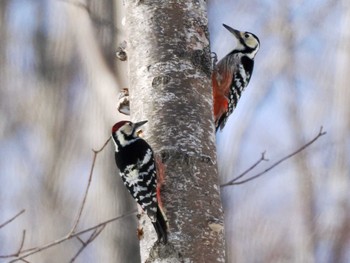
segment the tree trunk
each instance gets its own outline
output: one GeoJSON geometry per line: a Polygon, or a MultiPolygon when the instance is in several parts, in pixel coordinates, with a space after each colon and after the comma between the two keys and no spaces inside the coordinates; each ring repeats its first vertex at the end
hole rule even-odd
{"type": "Polygon", "coordinates": [[[156,155],[160,157],[165,167],[164,183],[161,191],[162,203],[169,225],[169,241],[167,246],[158,245],[152,246],[155,240],[155,233],[147,219],[144,228],[144,237],[141,243],[141,257],[143,262],[224,262],[225,257],[224,248],[223,213],[220,198],[216,159],[215,138],[212,111],[212,101],[209,39],[207,25],[206,1],[146,1],[127,0],[126,5],[126,29],[128,33],[128,50],[131,115],[133,121],[149,120],[143,135],[153,148],[156,155]]]}
{"type": "Polygon", "coordinates": [[[340,23],[340,36],[338,40],[335,56],[336,65],[334,85],[336,88],[332,94],[333,104],[334,110],[332,111],[333,141],[341,142],[338,147],[334,147],[332,154],[332,163],[330,171],[329,185],[330,191],[329,195],[332,202],[332,214],[336,216],[336,220],[332,221],[332,231],[328,231],[331,242],[331,251],[330,262],[339,263],[348,261],[347,257],[349,249],[348,245],[350,240],[349,231],[350,230],[349,193],[350,184],[349,177],[349,164],[350,156],[349,152],[350,136],[350,122],[349,118],[350,110],[348,100],[350,93],[348,88],[348,84],[350,79],[348,72],[350,64],[350,54],[349,50],[350,44],[350,35],[348,30],[348,26],[350,21],[350,5],[348,1],[342,0],[341,5],[343,14],[339,17],[340,23]]]}

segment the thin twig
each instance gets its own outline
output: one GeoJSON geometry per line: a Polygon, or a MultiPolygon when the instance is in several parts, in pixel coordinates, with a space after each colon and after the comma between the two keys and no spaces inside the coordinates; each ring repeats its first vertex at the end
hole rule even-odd
{"type": "Polygon", "coordinates": [[[92,150],[94,154],[92,163],[89,176],[88,182],[84,195],[83,200],[80,207],[77,217],[71,230],[69,234],[71,234],[70,235],[74,233],[79,223],[86,201],[89,189],[91,184],[92,178],[93,173],[96,160],[98,153],[99,153],[105,148],[109,141],[110,141],[111,137],[109,137],[104,144],[99,150],[92,150]]]}
{"type": "Polygon", "coordinates": [[[97,154],[101,152],[107,145],[111,139],[111,135],[106,141],[102,147],[98,150],[96,150],[92,149],[93,152],[97,154]]]}
{"type": "Polygon", "coordinates": [[[226,183],[221,185],[221,187],[225,187],[224,186],[230,185],[240,179],[252,170],[257,166],[263,161],[267,161],[269,160],[265,158],[265,154],[266,152],[265,150],[261,155],[260,159],[258,160],[250,167],[238,176],[226,183]]]}
{"type": "MultiPolygon", "coordinates": [[[[5,258],[18,257],[9,262],[23,261],[26,262],[25,258],[31,255],[39,252],[46,249],[59,244],[65,241],[75,237],[82,242],[83,246],[88,245],[82,241],[79,237],[79,235],[90,231],[95,229],[95,230],[90,237],[91,241],[97,237],[104,228],[105,225],[109,223],[129,215],[130,214],[136,213],[136,211],[131,213],[113,218],[97,225],[93,227],[83,230],[79,232],[75,233],[75,231],[78,225],[84,208],[87,196],[90,186],[97,156],[106,146],[110,142],[111,137],[109,137],[104,144],[99,150],[92,150],[94,154],[90,172],[88,184],[85,191],[84,197],[77,216],[72,228],[68,234],[62,238],[52,242],[40,247],[35,247],[23,250],[24,243],[25,239],[25,230],[23,231],[22,240],[19,248],[16,253],[8,255],[0,255],[0,258],[5,258]],[[25,254],[21,256],[20,254],[25,254]]],[[[0,226],[2,227],[9,223],[19,216],[21,214],[26,210],[23,210],[12,218],[8,220],[0,226]]]]}
{"type": "Polygon", "coordinates": [[[14,253],[9,255],[1,255],[0,258],[18,257],[22,252],[22,251],[24,244],[26,231],[24,230],[23,229],[22,236],[22,237],[20,245],[18,249],[17,248],[17,252],[14,253]]]}
{"type": "Polygon", "coordinates": [[[1,228],[8,224],[14,220],[18,217],[25,212],[25,209],[22,210],[14,216],[0,225],[0,229],[1,228]]]}
{"type": "MultiPolygon", "coordinates": [[[[0,255],[0,258],[16,257],[20,255],[22,252],[22,251],[24,244],[25,240],[26,230],[23,230],[22,235],[22,237],[20,245],[16,253],[9,255],[0,255]]],[[[18,217],[23,213],[25,212],[25,209],[23,209],[13,217],[2,224],[0,225],[0,229],[1,228],[8,224],[14,220],[18,217]]],[[[31,263],[29,261],[22,259],[20,260],[27,263],[31,263]]]]}
{"type": "Polygon", "coordinates": [[[26,232],[26,230],[23,230],[22,234],[22,238],[20,246],[18,250],[17,251],[17,255],[21,255],[20,254],[23,248],[25,240],[26,232]]]}
{"type": "MultiPolygon", "coordinates": [[[[9,263],[16,262],[25,258],[29,256],[37,253],[59,244],[76,237],[84,233],[97,229],[102,226],[118,220],[123,218],[137,213],[137,209],[132,211],[126,214],[112,218],[96,225],[80,231],[70,235],[68,234],[65,236],[52,242],[48,243],[45,245],[38,247],[35,249],[27,249],[22,251],[22,253],[27,253],[17,258],[10,261],[9,263]]],[[[12,255],[2,256],[0,256],[0,258],[4,258],[17,257],[17,255],[13,254],[12,255]]]]}
{"type": "Polygon", "coordinates": [[[223,187],[231,185],[236,185],[243,184],[250,181],[255,179],[261,176],[277,166],[288,159],[301,152],[312,144],[322,136],[326,134],[327,133],[323,131],[323,127],[321,126],[318,134],[311,140],[305,144],[295,151],[282,158],[263,171],[251,177],[244,180],[238,182],[234,181],[230,183],[227,183],[220,186],[223,187]]]}
{"type": "Polygon", "coordinates": [[[97,227],[95,230],[90,236],[87,240],[88,241],[83,242],[83,244],[82,246],[71,260],[70,263],[73,263],[81,253],[95,238],[102,232],[106,225],[107,224],[103,225],[98,229],[97,227]]]}
{"type": "Polygon", "coordinates": [[[88,244],[84,245],[81,247],[70,261],[70,263],[73,263],[81,253],[87,246],[87,245],[88,244]]]}
{"type": "Polygon", "coordinates": [[[83,245],[85,245],[85,242],[78,236],[75,238],[83,245]]]}
{"type": "Polygon", "coordinates": [[[87,242],[89,242],[89,243],[93,241],[103,230],[106,226],[106,224],[105,224],[100,227],[101,228],[95,231],[94,232],[90,237],[87,242]]]}

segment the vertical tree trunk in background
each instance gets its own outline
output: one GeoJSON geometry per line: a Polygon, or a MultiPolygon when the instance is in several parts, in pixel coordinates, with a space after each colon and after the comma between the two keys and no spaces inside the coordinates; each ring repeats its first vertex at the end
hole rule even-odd
{"type": "MultiPolygon", "coordinates": [[[[297,174],[296,178],[298,187],[296,202],[296,206],[298,217],[295,226],[295,236],[296,240],[295,244],[294,261],[299,262],[315,262],[316,241],[315,232],[315,208],[314,187],[312,179],[313,175],[308,163],[309,158],[306,153],[302,152],[295,159],[295,167],[297,174]]],[[[301,100],[298,91],[297,70],[299,66],[297,59],[297,32],[294,26],[295,22],[293,21],[291,12],[289,6],[283,6],[281,14],[284,18],[285,26],[290,29],[284,32],[283,39],[286,50],[285,55],[285,73],[287,82],[289,85],[289,92],[286,96],[289,117],[293,139],[297,146],[305,144],[304,133],[304,129],[302,121],[300,106],[299,104],[301,100]]]]}
{"type": "Polygon", "coordinates": [[[332,253],[329,262],[339,263],[348,261],[348,256],[349,232],[350,228],[349,193],[350,184],[349,179],[349,162],[350,156],[349,151],[350,139],[350,122],[349,118],[350,112],[349,101],[350,92],[348,87],[350,78],[348,73],[350,64],[350,36],[348,28],[350,20],[350,5],[348,1],[342,0],[341,5],[343,12],[339,18],[340,22],[340,35],[336,52],[336,60],[335,89],[333,93],[333,115],[332,117],[334,130],[333,135],[333,140],[342,143],[333,149],[333,162],[331,168],[331,175],[329,183],[333,204],[332,206],[333,214],[336,215],[336,220],[333,220],[333,225],[334,231],[331,235],[331,239],[333,243],[331,249],[332,253]]]}
{"type": "Polygon", "coordinates": [[[169,227],[169,245],[152,251],[150,258],[148,253],[155,239],[154,230],[145,229],[145,237],[141,242],[141,251],[142,263],[148,258],[148,262],[203,262],[224,262],[225,257],[224,248],[223,213],[220,199],[216,159],[215,138],[212,111],[212,96],[211,91],[209,39],[208,35],[206,5],[206,1],[137,1],[127,0],[126,5],[126,29],[128,33],[128,51],[131,106],[131,116],[134,121],[149,120],[143,134],[165,165],[165,181],[162,192],[163,207],[168,219],[169,227]],[[165,253],[173,247],[177,253],[165,253]]]}
{"type": "MultiPolygon", "coordinates": [[[[23,228],[27,231],[23,249],[44,245],[67,234],[73,224],[87,184],[92,155],[91,148],[99,148],[106,139],[116,118],[116,101],[117,87],[112,74],[114,67],[114,46],[115,26],[109,22],[114,19],[113,2],[109,0],[91,0],[89,7],[73,1],[58,1],[33,0],[29,1],[0,1],[0,116],[0,141],[8,146],[2,148],[0,166],[0,222],[7,220],[10,215],[22,209],[26,209],[25,215],[0,231],[0,254],[13,253],[23,228]]],[[[119,178],[114,161],[114,152],[111,146],[99,154],[85,208],[77,231],[108,219],[129,212],[135,204],[119,178]]],[[[92,246],[81,254],[77,261],[82,262],[111,262],[126,263],[135,262],[139,259],[137,238],[129,232],[135,225],[136,217],[128,217],[107,226],[92,246]]],[[[49,262],[54,263],[69,262],[81,247],[81,243],[71,240],[27,258],[29,262],[49,262]]]]}

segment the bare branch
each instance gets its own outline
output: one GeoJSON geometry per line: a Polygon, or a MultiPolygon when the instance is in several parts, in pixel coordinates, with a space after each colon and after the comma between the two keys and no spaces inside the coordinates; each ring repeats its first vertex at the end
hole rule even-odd
{"type": "Polygon", "coordinates": [[[86,242],[82,241],[83,245],[82,246],[71,260],[70,263],[73,263],[76,259],[87,246],[102,232],[106,225],[107,224],[103,224],[99,229],[97,227],[94,231],[90,236],[86,242]]]}
{"type": "Polygon", "coordinates": [[[25,212],[25,209],[22,210],[14,216],[0,225],[0,229],[1,228],[10,223],[18,217],[25,212]]]}
{"type": "Polygon", "coordinates": [[[103,224],[105,225],[102,225],[100,229],[96,229],[94,232],[87,241],[88,242],[90,243],[92,241],[100,234],[105,227],[107,225],[103,224]]]}
{"type": "Polygon", "coordinates": [[[70,263],[73,263],[85,248],[86,248],[87,244],[85,245],[83,245],[74,256],[70,261],[70,263]]]}
{"type": "Polygon", "coordinates": [[[93,150],[94,154],[92,163],[89,176],[88,183],[85,192],[84,197],[82,202],[76,219],[72,228],[70,232],[70,235],[74,233],[78,225],[84,208],[86,201],[86,200],[91,183],[95,164],[98,153],[100,153],[106,146],[109,142],[111,138],[110,136],[99,150],[93,150]]]}
{"type": "MultiPolygon", "coordinates": [[[[8,255],[0,255],[0,258],[7,258],[18,257],[9,262],[14,262],[19,261],[28,262],[24,258],[59,244],[65,241],[70,239],[75,238],[82,242],[82,249],[79,250],[74,259],[79,255],[82,250],[98,236],[107,224],[114,221],[137,212],[138,211],[134,211],[128,214],[116,217],[99,224],[90,228],[81,231],[76,233],[75,232],[81,218],[82,213],[85,205],[88,193],[91,183],[95,164],[97,156],[107,145],[112,137],[109,137],[104,144],[99,150],[92,150],[94,154],[90,172],[89,177],[88,183],[85,191],[83,200],[80,207],[77,217],[70,232],[65,236],[59,239],[45,245],[39,247],[35,247],[23,250],[24,243],[25,239],[25,230],[23,231],[22,240],[19,248],[16,253],[8,255]],[[85,243],[78,235],[91,231],[95,230],[85,243]],[[19,255],[22,254],[22,256],[19,255]]],[[[8,220],[0,226],[1,227],[6,225],[22,214],[26,210],[22,210],[12,218],[8,220]]]]}
{"type": "Polygon", "coordinates": [[[22,233],[22,238],[20,246],[17,252],[17,255],[21,255],[20,254],[23,248],[25,239],[26,232],[24,229],[22,233]]]}
{"type": "Polygon", "coordinates": [[[93,152],[97,154],[103,150],[107,145],[111,139],[111,135],[106,141],[102,147],[98,150],[94,150],[93,148],[93,152]]]}
{"type": "Polygon", "coordinates": [[[123,218],[137,213],[138,212],[137,209],[126,214],[119,216],[113,218],[105,221],[94,226],[78,232],[73,234],[70,238],[78,236],[82,234],[90,231],[100,227],[103,225],[106,225],[112,222],[123,218]]]}
{"type": "Polygon", "coordinates": [[[23,229],[22,236],[22,237],[20,245],[16,253],[15,253],[8,255],[0,255],[0,258],[18,257],[22,252],[22,250],[24,243],[25,239],[25,235],[26,231],[24,230],[23,229]]]}
{"type": "Polygon", "coordinates": [[[15,254],[4,256],[0,256],[0,258],[4,258],[17,257],[17,258],[10,261],[9,263],[16,262],[25,258],[29,256],[37,253],[44,250],[62,243],[66,241],[76,237],[82,234],[99,228],[104,225],[106,225],[112,222],[137,213],[137,209],[126,214],[112,218],[89,228],[80,231],[73,234],[68,234],[65,236],[61,238],[46,244],[46,245],[41,246],[37,247],[34,249],[33,248],[24,250],[23,249],[22,253],[27,253],[19,257],[15,254]]]}
{"type": "Polygon", "coordinates": [[[85,243],[78,235],[76,238],[83,246],[85,243]]]}
{"type": "Polygon", "coordinates": [[[238,176],[226,183],[221,185],[221,187],[227,186],[228,185],[232,185],[232,183],[233,183],[240,179],[245,175],[255,168],[257,166],[263,161],[267,161],[269,160],[265,158],[265,155],[266,151],[264,151],[261,155],[260,159],[257,161],[250,167],[238,176]]]}
{"type": "MultiPolygon", "coordinates": [[[[236,178],[227,183],[223,184],[221,187],[225,187],[226,186],[243,184],[259,177],[271,170],[280,164],[285,161],[304,150],[312,144],[322,136],[326,134],[327,133],[323,131],[323,127],[321,126],[318,134],[311,140],[299,148],[295,151],[282,158],[263,171],[247,179],[237,182],[236,178]]],[[[257,163],[253,168],[258,164],[260,160],[257,163]]],[[[248,169],[250,171],[252,167],[248,169]]]]}

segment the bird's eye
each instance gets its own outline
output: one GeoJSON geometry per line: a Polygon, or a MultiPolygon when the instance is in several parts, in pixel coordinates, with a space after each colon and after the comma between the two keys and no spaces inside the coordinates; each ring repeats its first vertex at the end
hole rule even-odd
{"type": "Polygon", "coordinates": [[[249,34],[247,33],[245,33],[245,38],[249,38],[249,34]]]}

